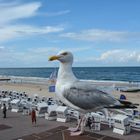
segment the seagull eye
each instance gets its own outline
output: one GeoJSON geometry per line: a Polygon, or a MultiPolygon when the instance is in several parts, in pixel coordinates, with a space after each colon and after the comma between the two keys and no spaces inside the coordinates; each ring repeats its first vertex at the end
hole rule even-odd
{"type": "Polygon", "coordinates": [[[65,52],[60,55],[67,55],[69,53],[65,52]]]}

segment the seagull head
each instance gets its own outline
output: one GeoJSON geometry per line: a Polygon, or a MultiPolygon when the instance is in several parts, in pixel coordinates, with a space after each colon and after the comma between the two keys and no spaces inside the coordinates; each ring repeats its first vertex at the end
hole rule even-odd
{"type": "Polygon", "coordinates": [[[61,52],[56,55],[50,57],[49,60],[50,61],[58,60],[62,63],[71,63],[72,65],[73,60],[73,56],[71,52],[65,51],[63,52],[61,52]]]}

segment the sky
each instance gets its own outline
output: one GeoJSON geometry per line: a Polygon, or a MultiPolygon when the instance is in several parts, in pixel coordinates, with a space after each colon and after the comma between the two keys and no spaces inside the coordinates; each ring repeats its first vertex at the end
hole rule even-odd
{"type": "Polygon", "coordinates": [[[48,59],[51,55],[54,55],[63,50],[72,52],[74,56],[74,62],[73,66],[76,67],[121,66],[140,66],[140,0],[0,0],[0,68],[19,67],[54,67],[58,66],[58,62],[49,62],[48,59]]]}

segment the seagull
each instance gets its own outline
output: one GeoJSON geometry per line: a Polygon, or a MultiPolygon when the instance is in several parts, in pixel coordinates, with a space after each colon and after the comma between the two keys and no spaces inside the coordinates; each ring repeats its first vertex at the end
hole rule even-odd
{"type": "MultiPolygon", "coordinates": [[[[60,64],[57,77],[56,86],[56,96],[66,105],[82,113],[83,114],[85,114],[89,112],[93,112],[104,108],[116,108],[135,107],[130,103],[132,102],[125,101],[125,102],[117,100],[117,99],[110,94],[101,90],[97,85],[93,84],[93,82],[85,81],[84,81],[77,79],[72,70],[73,59],[73,55],[72,53],[67,51],[63,51],[56,55],[50,57],[49,60],[50,61],[56,60],[60,61],[60,64]]],[[[86,117],[87,116],[83,115],[77,127],[75,128],[70,128],[69,130],[71,131],[71,135],[80,135],[84,133],[84,125],[86,121],[86,117]]]]}

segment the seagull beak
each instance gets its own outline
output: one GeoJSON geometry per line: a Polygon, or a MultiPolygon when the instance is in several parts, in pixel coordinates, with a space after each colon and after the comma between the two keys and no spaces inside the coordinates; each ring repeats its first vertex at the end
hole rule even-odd
{"type": "Polygon", "coordinates": [[[57,56],[51,56],[49,59],[49,61],[57,60],[61,57],[59,55],[57,56]]]}

